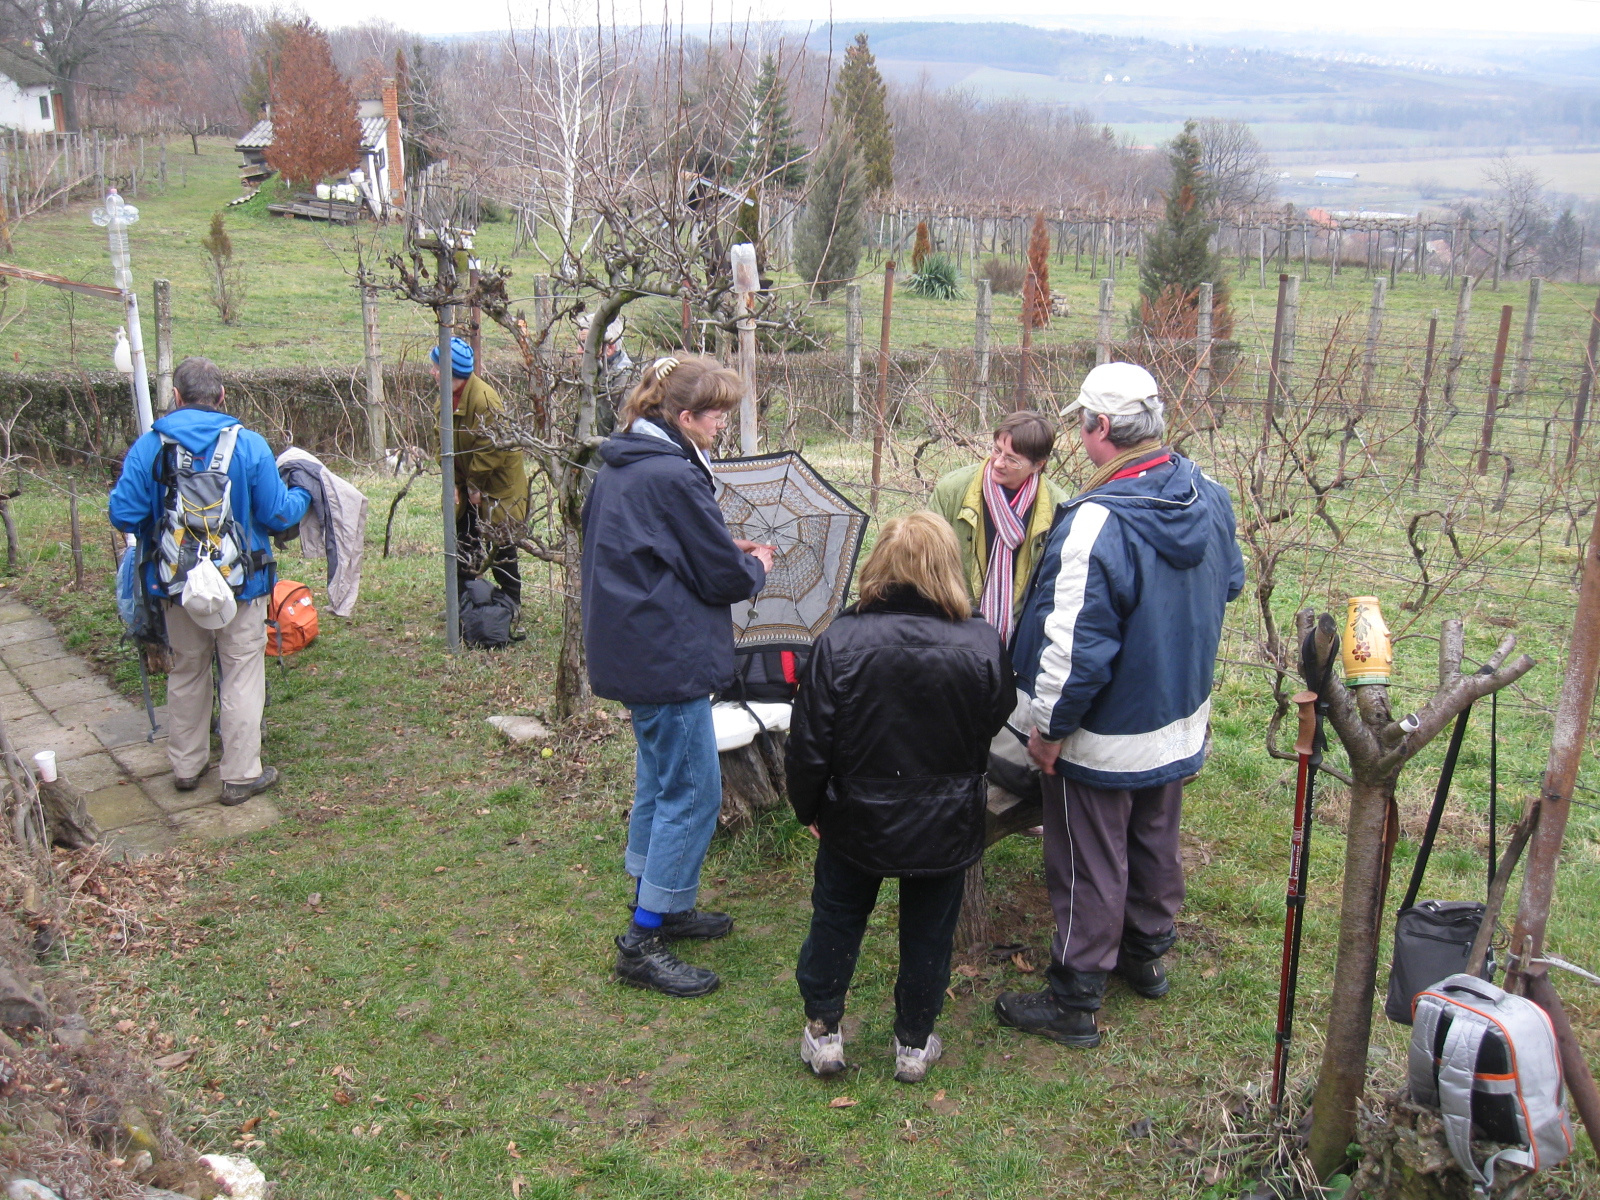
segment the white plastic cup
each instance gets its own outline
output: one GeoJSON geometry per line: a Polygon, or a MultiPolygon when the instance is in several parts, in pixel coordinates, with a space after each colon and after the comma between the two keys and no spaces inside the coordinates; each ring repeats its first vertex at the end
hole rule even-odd
{"type": "Polygon", "coordinates": [[[36,753],[33,757],[36,770],[41,782],[52,782],[57,780],[57,756],[55,750],[43,750],[36,753]]]}

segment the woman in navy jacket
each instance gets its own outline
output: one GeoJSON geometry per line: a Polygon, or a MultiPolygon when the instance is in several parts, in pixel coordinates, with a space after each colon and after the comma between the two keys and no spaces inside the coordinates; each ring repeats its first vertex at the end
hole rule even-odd
{"type": "Polygon", "coordinates": [[[819,836],[810,931],[795,971],[807,1015],[800,1056],[820,1076],[845,1068],[840,1020],[867,921],[884,876],[898,876],[900,956],[893,1043],[898,1081],[917,1082],[942,1052],[933,1031],[949,982],[951,943],[962,900],[965,870],[984,852],[987,747],[1015,705],[1015,685],[1000,636],[988,622],[974,616],[954,532],[938,514],[923,512],[886,522],[862,572],[859,603],[843,612],[815,644],[794,706],[786,755],[788,790],[798,818],[819,836]]]}
{"type": "Polygon", "coordinates": [[[649,364],[618,417],[618,431],[599,448],[602,462],[583,510],[582,609],[587,662],[593,692],[628,705],[637,743],[635,796],[624,864],[637,883],[635,917],[617,943],[616,973],[625,982],[676,996],[705,995],[720,983],[714,971],[683,963],[667,946],[674,939],[723,937],[733,928],[727,914],[696,911],[699,872],[721,808],[721,779],[709,696],[731,682],[734,670],[731,604],[757,595],[772,564],[772,548],[732,538],[717,504],[706,454],[743,394],[742,379],[710,358],[663,358],[649,364]]]}

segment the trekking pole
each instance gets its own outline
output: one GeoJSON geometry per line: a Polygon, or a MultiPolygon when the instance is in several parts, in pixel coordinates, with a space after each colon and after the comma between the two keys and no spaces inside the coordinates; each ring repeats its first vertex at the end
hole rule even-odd
{"type": "MultiPolygon", "coordinates": [[[[1314,787],[1326,747],[1324,727],[1333,665],[1340,653],[1336,636],[1320,671],[1315,674],[1319,689],[1296,694],[1292,699],[1299,707],[1299,724],[1296,747],[1299,763],[1289,882],[1286,897],[1285,939],[1281,966],[1279,1003],[1271,1099],[1275,1111],[1281,1111],[1285,1090],[1298,979],[1311,834],[1314,824],[1314,787]]],[[[1301,647],[1302,671],[1308,677],[1313,676],[1308,667],[1315,662],[1313,634],[1308,635],[1301,647]]]]}
{"type": "Polygon", "coordinates": [[[1298,761],[1296,791],[1282,956],[1271,1099],[1275,1111],[1281,1108],[1287,1070],[1288,1048],[1292,1035],[1292,1016],[1294,989],[1297,978],[1298,955],[1305,888],[1305,866],[1308,838],[1311,761],[1315,747],[1317,720],[1316,706],[1318,698],[1315,692],[1303,691],[1290,698],[1298,707],[1298,733],[1295,745],[1298,761]]]}

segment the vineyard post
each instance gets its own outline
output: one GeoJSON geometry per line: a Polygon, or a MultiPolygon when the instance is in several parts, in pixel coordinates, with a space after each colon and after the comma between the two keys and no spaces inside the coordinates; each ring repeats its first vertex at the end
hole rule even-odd
{"type": "Polygon", "coordinates": [[[846,351],[850,383],[849,426],[852,438],[859,437],[862,413],[861,399],[862,347],[863,322],[861,304],[861,287],[859,283],[851,283],[846,286],[846,351]]]}
{"type": "Polygon", "coordinates": [[[1517,357],[1512,386],[1508,402],[1524,400],[1527,391],[1532,365],[1540,302],[1542,295],[1542,278],[1534,277],[1529,280],[1528,300],[1523,331],[1517,357]]]}
{"type": "Polygon", "coordinates": [[[1498,411],[1500,390],[1513,310],[1512,306],[1506,304],[1502,309],[1496,342],[1478,454],[1476,473],[1481,477],[1486,475],[1490,456],[1496,416],[1498,411]]]}
{"type": "Polygon", "coordinates": [[[877,382],[875,404],[875,419],[871,471],[871,507],[875,516],[878,510],[881,481],[882,456],[886,435],[886,415],[895,261],[889,258],[884,265],[884,277],[881,334],[877,368],[877,382]]]}

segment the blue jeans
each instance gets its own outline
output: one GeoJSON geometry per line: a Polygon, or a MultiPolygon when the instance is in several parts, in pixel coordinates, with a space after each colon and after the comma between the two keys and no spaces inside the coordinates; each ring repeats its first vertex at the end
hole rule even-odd
{"type": "Polygon", "coordinates": [[[637,705],[629,708],[636,741],[636,793],[630,820],[625,862],[627,873],[640,881],[637,905],[649,911],[671,914],[695,908],[701,866],[716,826],[722,799],[720,768],[709,698],[678,703],[637,705]]]}

